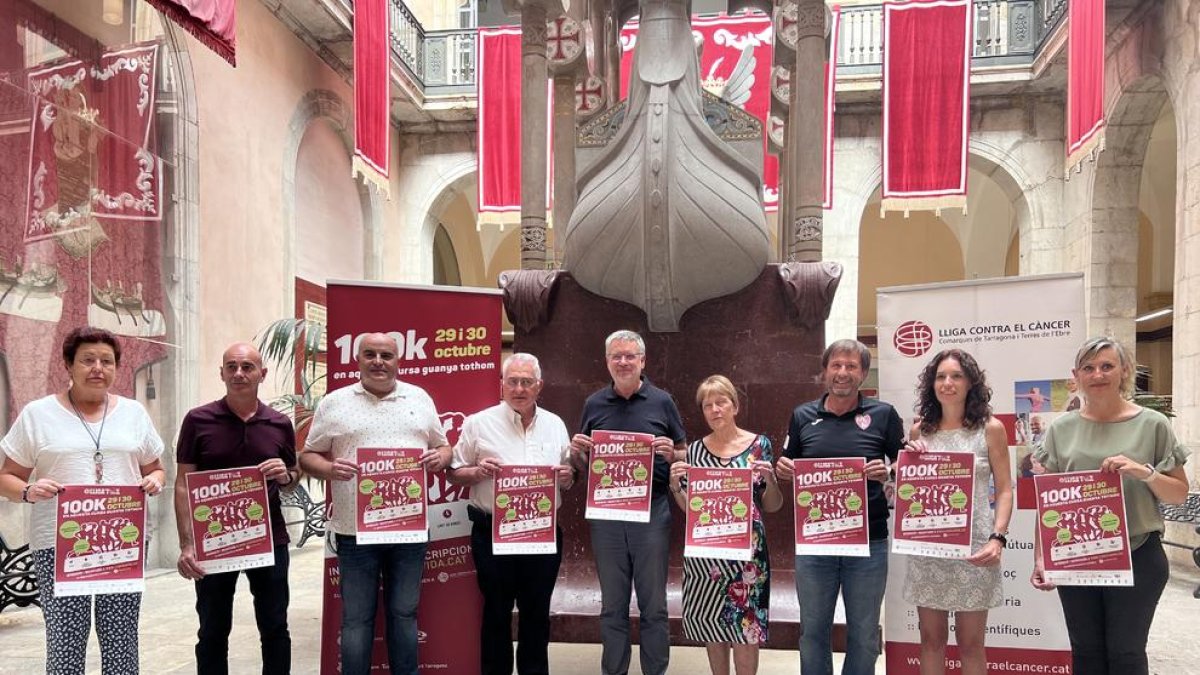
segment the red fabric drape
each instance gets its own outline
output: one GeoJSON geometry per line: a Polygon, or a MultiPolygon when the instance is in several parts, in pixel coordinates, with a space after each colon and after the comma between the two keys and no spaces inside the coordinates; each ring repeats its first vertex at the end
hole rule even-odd
{"type": "Polygon", "coordinates": [[[1066,164],[1068,173],[1094,151],[1104,150],[1104,110],[1105,6],[1103,0],[1068,0],[1068,74],[1067,153],[1066,164]]]}
{"type": "Polygon", "coordinates": [[[354,0],[354,86],[355,108],[355,155],[352,162],[353,172],[373,184],[385,195],[389,194],[390,120],[390,72],[388,0],[354,0]]]}
{"type": "Polygon", "coordinates": [[[477,40],[477,70],[478,104],[477,124],[478,152],[478,209],[480,223],[502,224],[519,222],[521,203],[521,35],[518,26],[488,29],[480,29],[477,40]]]}
{"type": "Polygon", "coordinates": [[[188,31],[198,40],[226,60],[232,65],[236,65],[236,0],[146,0],[167,17],[188,31]]]}
{"type": "Polygon", "coordinates": [[[884,4],[883,118],[883,190],[882,211],[950,208],[966,208],[967,151],[969,127],[969,80],[972,39],[972,8],[969,0],[917,0],[884,4]]]}
{"type": "MultiPolygon", "coordinates": [[[[725,91],[730,84],[729,80],[744,49],[750,49],[755,60],[748,98],[738,104],[762,123],[764,147],[762,172],[763,184],[763,206],[768,213],[777,210],[779,197],[778,156],[765,151],[771,96],[770,84],[773,59],[773,30],[771,17],[755,12],[732,17],[723,13],[709,16],[692,15],[692,32],[705,38],[699,66],[702,86],[714,92],[725,91]]],[[[622,51],[620,92],[623,99],[627,96],[634,47],[636,43],[639,24],[634,20],[621,29],[620,40],[622,51]]]]}
{"type": "Polygon", "coordinates": [[[159,161],[154,152],[154,122],[156,114],[156,69],[159,45],[155,43],[113,51],[102,56],[97,67],[91,69],[90,74],[96,94],[97,123],[107,131],[98,138],[96,187],[92,195],[92,214],[99,218],[134,220],[158,220],[161,216],[160,202],[162,173],[159,161]]]}
{"type": "Polygon", "coordinates": [[[824,98],[823,115],[824,127],[823,150],[823,197],[822,208],[827,210],[833,208],[833,164],[834,152],[833,147],[835,135],[834,131],[834,115],[836,107],[836,71],[840,22],[840,6],[834,5],[831,9],[830,42],[824,73],[824,98]]]}

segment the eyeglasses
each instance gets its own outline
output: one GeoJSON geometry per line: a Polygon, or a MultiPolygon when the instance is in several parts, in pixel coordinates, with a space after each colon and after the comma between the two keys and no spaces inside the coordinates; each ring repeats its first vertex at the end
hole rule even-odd
{"type": "Polygon", "coordinates": [[[90,369],[98,365],[106,370],[113,369],[116,367],[115,359],[92,357],[94,356],[87,356],[76,359],[75,363],[90,369]]]}
{"type": "Polygon", "coordinates": [[[645,355],[642,353],[618,353],[616,354],[610,354],[606,355],[607,359],[614,362],[633,362],[645,355]]]}
{"type": "Polygon", "coordinates": [[[504,385],[512,389],[521,388],[531,388],[537,384],[538,380],[531,378],[525,378],[511,377],[503,380],[504,385]]]}

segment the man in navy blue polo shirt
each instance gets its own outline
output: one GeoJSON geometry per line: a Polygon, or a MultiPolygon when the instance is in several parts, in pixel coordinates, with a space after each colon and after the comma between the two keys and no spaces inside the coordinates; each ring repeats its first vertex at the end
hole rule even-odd
{"type": "Polygon", "coordinates": [[[685,434],[679,412],[671,396],[641,376],[645,365],[645,343],[638,333],[622,329],[608,336],[605,343],[607,365],[613,383],[591,395],[585,403],[579,432],[571,440],[571,452],[585,464],[593,445],[590,436],[595,429],[652,434],[655,452],[650,519],[648,523],[591,520],[591,536],[601,590],[602,674],[624,675],[628,672],[631,655],[629,616],[631,585],[638,593],[641,670],[646,675],[663,675],[669,663],[669,633],[666,591],[671,515],[668,493],[669,468],[676,451],[685,451],[685,434]]]}
{"type": "Polygon", "coordinates": [[[875,672],[875,662],[879,653],[879,617],[887,576],[888,507],[883,487],[889,472],[885,459],[894,461],[905,440],[902,419],[891,405],[861,396],[859,389],[870,367],[869,348],[856,340],[840,340],[831,344],[822,355],[822,375],[826,393],[820,399],[797,406],[792,415],[784,450],[777,464],[777,477],[791,481],[794,476],[793,458],[822,458],[865,457],[868,482],[870,557],[805,555],[795,557],[795,576],[803,631],[800,643],[801,671],[804,675],[832,675],[831,633],[838,592],[840,588],[846,612],[848,639],[842,675],[869,675],[875,672]]]}
{"type": "Polygon", "coordinates": [[[268,482],[269,512],[274,541],[275,565],[245,571],[254,600],[255,615],[260,635],[264,673],[290,673],[291,644],[287,621],[289,601],[288,571],[289,563],[289,539],[280,504],[279,488],[293,485],[297,479],[294,429],[288,418],[258,400],[258,389],[267,372],[256,348],[248,343],[234,343],[223,354],[220,376],[227,390],[225,397],[190,410],[182,423],[177,446],[177,474],[175,488],[175,509],[181,549],[177,568],[184,578],[195,580],[199,626],[196,654],[198,675],[223,675],[228,672],[228,641],[232,626],[233,603],[239,572],[205,574],[196,561],[188,506],[186,476],[190,472],[256,466],[268,482]]]}

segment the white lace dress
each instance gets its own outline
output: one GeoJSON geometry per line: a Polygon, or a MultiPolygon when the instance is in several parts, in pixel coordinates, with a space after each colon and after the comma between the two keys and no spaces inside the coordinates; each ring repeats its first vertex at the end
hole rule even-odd
{"type": "MultiPolygon", "coordinates": [[[[920,607],[949,611],[977,611],[989,609],[1002,604],[1001,566],[977,567],[964,561],[920,556],[910,556],[903,592],[906,601],[920,607]]],[[[924,438],[930,451],[972,451],[975,455],[975,480],[972,537],[972,552],[976,551],[986,544],[992,531],[994,519],[989,499],[991,472],[985,431],[982,427],[976,430],[960,429],[937,432],[924,438]]]]}

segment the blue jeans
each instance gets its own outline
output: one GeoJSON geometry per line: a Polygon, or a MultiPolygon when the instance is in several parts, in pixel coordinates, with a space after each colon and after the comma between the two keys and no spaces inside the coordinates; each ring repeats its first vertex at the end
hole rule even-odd
{"type": "Polygon", "coordinates": [[[831,634],[838,592],[842,593],[847,623],[847,648],[841,675],[872,675],[880,649],[879,617],[887,578],[888,541],[884,539],[870,542],[870,557],[820,556],[796,556],[795,561],[795,577],[802,624],[802,634],[800,642],[801,671],[803,675],[832,675],[831,634]]]}
{"type": "Polygon", "coordinates": [[[343,675],[367,675],[370,671],[379,589],[381,581],[385,600],[386,631],[385,636],[392,674],[418,675],[417,611],[426,544],[386,544],[358,545],[353,535],[340,535],[336,537],[343,609],[341,625],[341,660],[343,675]]]}
{"type": "Polygon", "coordinates": [[[629,669],[631,654],[629,613],[631,590],[636,589],[638,599],[641,671],[646,675],[663,675],[667,671],[670,641],[666,592],[671,516],[670,508],[665,495],[657,495],[652,499],[650,521],[643,523],[591,520],[591,538],[601,590],[601,627],[602,647],[601,670],[604,675],[625,675],[629,669]]]}

